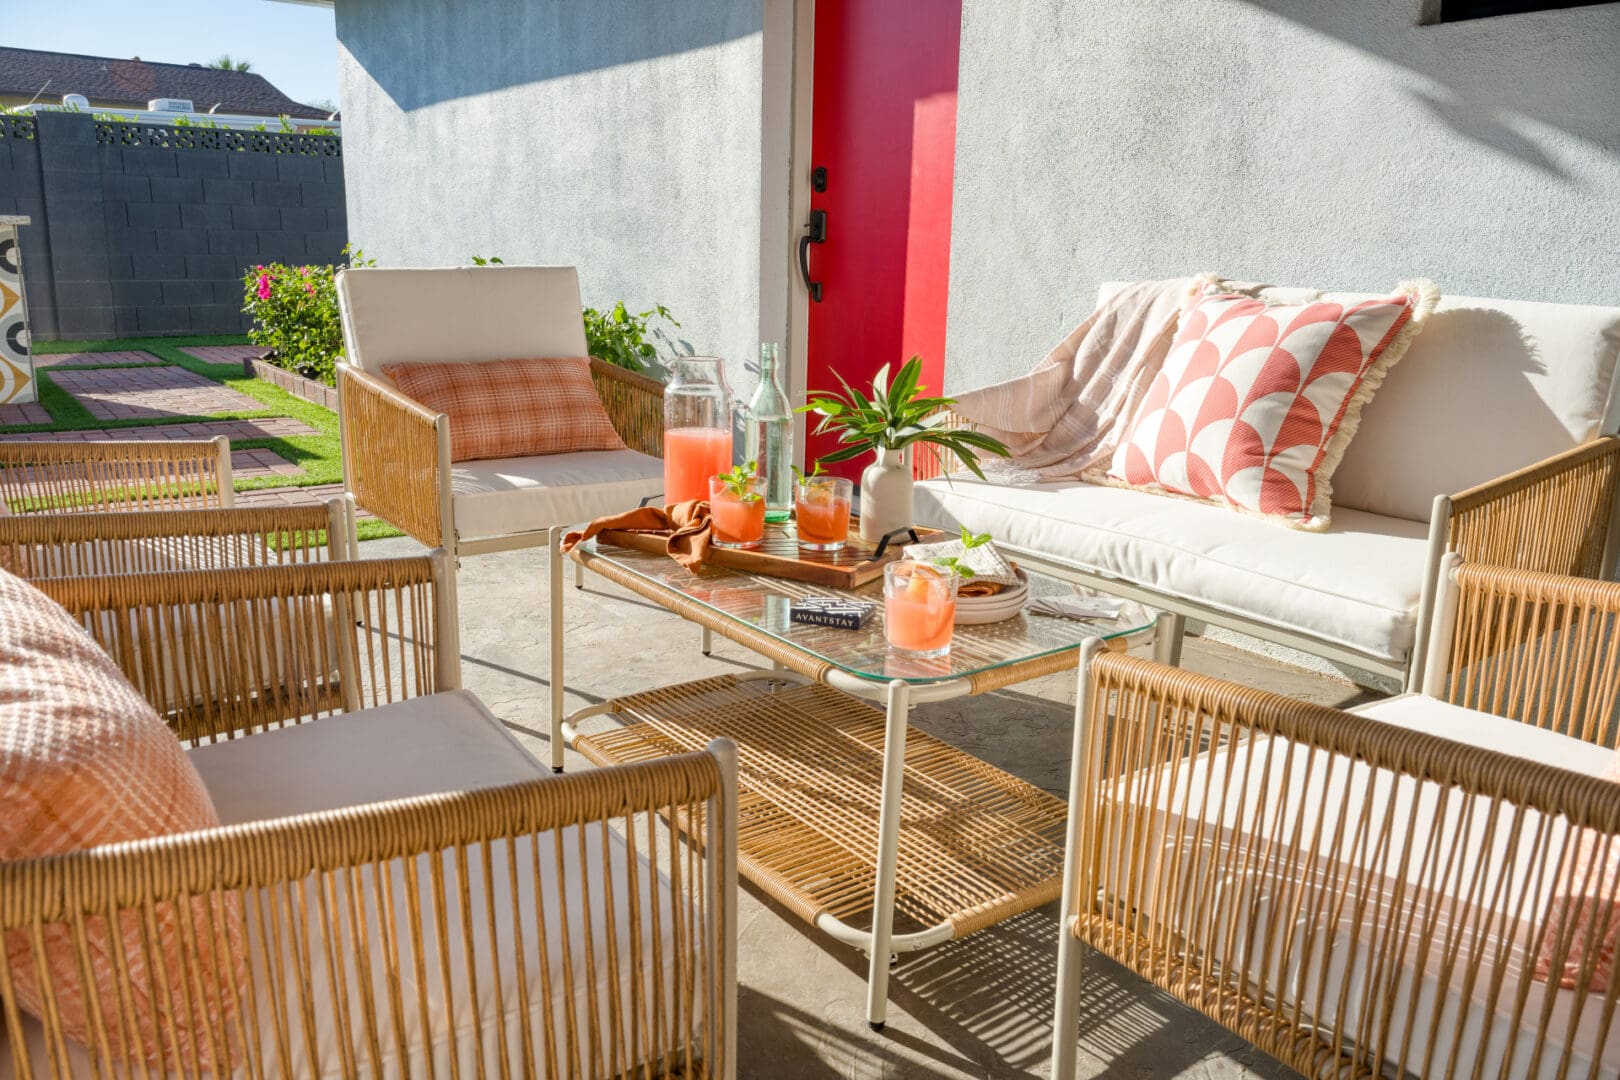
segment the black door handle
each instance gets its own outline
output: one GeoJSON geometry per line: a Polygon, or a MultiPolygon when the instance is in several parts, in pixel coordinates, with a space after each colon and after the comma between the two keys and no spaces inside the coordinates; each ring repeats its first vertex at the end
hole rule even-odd
{"type": "Polygon", "coordinates": [[[811,219],[799,243],[799,263],[803,279],[812,301],[819,303],[822,299],[823,288],[821,282],[812,281],[808,258],[809,244],[825,243],[827,227],[827,212],[823,210],[812,210],[810,214],[811,219]]]}

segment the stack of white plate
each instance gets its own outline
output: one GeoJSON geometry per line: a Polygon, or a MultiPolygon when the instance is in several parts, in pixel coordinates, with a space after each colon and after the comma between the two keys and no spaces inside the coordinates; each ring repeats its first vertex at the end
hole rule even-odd
{"type": "Polygon", "coordinates": [[[1018,584],[1004,588],[995,595],[975,597],[958,596],[954,622],[957,625],[976,625],[996,622],[1011,618],[1019,614],[1028,598],[1029,585],[1027,576],[1022,569],[1017,569],[1018,584]]]}

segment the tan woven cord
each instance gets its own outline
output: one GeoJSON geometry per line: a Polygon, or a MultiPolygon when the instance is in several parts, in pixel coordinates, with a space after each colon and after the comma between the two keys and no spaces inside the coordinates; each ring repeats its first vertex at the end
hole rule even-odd
{"type": "Polygon", "coordinates": [[[441,522],[441,476],[436,414],[403,395],[385,381],[347,365],[339,369],[345,481],[358,506],[405,531],[411,537],[432,548],[444,543],[447,523],[441,522]]]}
{"type": "MultiPolygon", "coordinates": [[[[883,711],[821,685],[772,688],[762,682],[721,676],[615,699],[609,707],[627,726],[581,737],[577,747],[596,764],[651,761],[706,745],[714,737],[732,738],[739,745],[739,871],[809,923],[825,912],[862,928],[869,924],[874,887],[885,726],[883,711]]],[[[907,737],[896,912],[899,932],[949,923],[959,937],[1058,898],[1066,807],[1062,801],[918,730],[907,737]]]]}
{"type": "Polygon", "coordinates": [[[591,375],[605,410],[616,431],[630,449],[659,458],[663,458],[663,384],[659,381],[593,357],[590,362],[591,375]]]}
{"type": "Polygon", "coordinates": [[[1611,1037],[1620,971],[1602,987],[1556,991],[1573,1009],[1569,1020],[1553,1020],[1554,994],[1524,974],[1545,939],[1553,943],[1558,964],[1568,955],[1572,925],[1554,921],[1542,896],[1565,874],[1581,828],[1593,830],[1603,860],[1620,844],[1620,785],[1124,656],[1103,653],[1093,660],[1087,692],[1092,717],[1113,716],[1086,728],[1081,768],[1074,932],[1091,945],[1308,1076],[1472,1076],[1483,1066],[1484,1038],[1431,1008],[1421,1024],[1408,996],[1414,968],[1433,972],[1448,992],[1484,1002],[1488,1037],[1505,1040],[1514,1075],[1533,1075],[1546,1064],[1548,1035],[1575,1042],[1562,1025],[1586,1015],[1600,1047],[1611,1037]],[[1436,819],[1421,825],[1413,806],[1432,806],[1436,819]]]}
{"type": "Polygon", "coordinates": [[[218,441],[148,441],[124,440],[77,442],[0,442],[0,498],[15,512],[103,510],[181,509],[221,507],[221,449],[218,441]]]}
{"type": "MultiPolygon", "coordinates": [[[[726,1003],[720,991],[720,942],[735,932],[693,846],[680,843],[670,821],[699,818],[718,798],[722,782],[713,757],[693,753],[615,770],[601,770],[492,789],[430,796],[86,851],[55,858],[0,864],[0,1012],[16,1075],[151,1075],[147,1060],[176,1076],[213,1075],[212,1063],[229,1061],[245,1077],[403,1074],[446,1077],[721,1076],[726,1003]],[[86,992],[94,1044],[72,1049],[86,1064],[73,1074],[55,1002],[79,989],[42,978],[46,1015],[28,1020],[16,1009],[9,970],[50,925],[66,923],[83,949],[86,929],[129,916],[151,927],[162,911],[175,911],[181,971],[164,970],[165,954],[148,935],[137,950],[109,957],[122,980],[136,964],[158,973],[148,988],[163,997],[168,1015],[202,1033],[202,1054],[181,1056],[170,1025],[142,1030],[125,992],[103,996],[86,992]],[[33,1062],[22,1051],[29,1026],[46,1050],[33,1062]]],[[[79,984],[96,959],[81,953],[79,984]]]]}

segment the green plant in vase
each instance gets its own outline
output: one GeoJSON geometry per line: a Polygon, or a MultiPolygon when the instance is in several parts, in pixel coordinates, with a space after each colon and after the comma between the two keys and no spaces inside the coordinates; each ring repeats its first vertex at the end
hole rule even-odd
{"type": "Polygon", "coordinates": [[[912,525],[913,476],[908,449],[925,444],[951,455],[978,478],[985,478],[977,457],[981,452],[1006,457],[1011,453],[998,439],[978,431],[944,426],[946,411],[956,399],[924,395],[920,383],[921,361],[914,355],[891,378],[888,364],[874,378],[870,396],[854,388],[835,372],[843,391],[814,391],[799,411],[817,414],[816,434],[836,434],[840,446],[820,459],[825,464],[847,461],[873,451],[875,459],[861,477],[860,530],[862,539],[874,543],[888,533],[912,525]]]}

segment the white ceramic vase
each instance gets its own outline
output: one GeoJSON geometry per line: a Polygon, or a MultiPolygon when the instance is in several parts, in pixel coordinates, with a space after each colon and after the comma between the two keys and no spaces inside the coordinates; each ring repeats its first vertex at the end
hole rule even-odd
{"type": "Polygon", "coordinates": [[[913,479],[910,461],[904,451],[880,448],[876,452],[876,459],[862,474],[860,492],[860,535],[865,542],[876,543],[887,533],[913,525],[913,479]]]}

